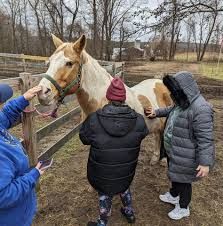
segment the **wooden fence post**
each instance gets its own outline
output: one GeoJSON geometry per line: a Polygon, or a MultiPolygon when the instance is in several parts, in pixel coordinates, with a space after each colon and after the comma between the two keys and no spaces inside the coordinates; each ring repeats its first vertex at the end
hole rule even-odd
{"type": "Polygon", "coordinates": [[[21,54],[23,65],[23,69],[25,73],[26,71],[26,61],[24,57],[24,54],[21,54]]]}
{"type": "MultiPolygon", "coordinates": [[[[24,145],[29,157],[30,165],[32,166],[36,165],[37,161],[37,141],[35,125],[34,118],[34,112],[26,113],[24,111],[22,118],[22,126],[24,137],[24,145]]],[[[22,79],[21,89],[22,93],[23,93],[32,88],[32,75],[29,73],[24,72],[19,74],[21,79],[22,79]]],[[[33,101],[30,101],[30,105],[25,109],[28,110],[28,111],[33,109],[34,108],[34,104],[33,101]]]]}

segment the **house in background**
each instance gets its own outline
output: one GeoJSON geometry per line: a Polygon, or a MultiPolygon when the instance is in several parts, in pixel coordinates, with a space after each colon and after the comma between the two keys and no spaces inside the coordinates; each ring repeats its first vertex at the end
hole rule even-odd
{"type": "MultiPolygon", "coordinates": [[[[137,39],[139,40],[135,40],[135,42],[131,42],[125,43],[124,48],[123,47],[121,51],[122,51],[121,56],[122,54],[122,60],[128,61],[129,60],[135,60],[140,58],[144,58],[145,54],[145,53],[144,49],[141,48],[142,46],[141,40],[137,39]]],[[[113,52],[112,59],[115,60],[119,60],[120,58],[120,48],[113,48],[113,52]]]]}

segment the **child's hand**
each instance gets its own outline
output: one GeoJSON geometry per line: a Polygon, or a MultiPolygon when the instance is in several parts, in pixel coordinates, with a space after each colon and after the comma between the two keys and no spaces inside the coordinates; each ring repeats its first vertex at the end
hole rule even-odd
{"type": "Polygon", "coordinates": [[[42,175],[45,171],[46,170],[42,170],[41,168],[41,164],[42,165],[39,161],[35,168],[39,171],[40,175],[42,175]]]}
{"type": "Polygon", "coordinates": [[[151,107],[147,108],[146,109],[145,107],[144,112],[147,118],[151,119],[156,118],[156,114],[153,108],[151,107]]]}
{"type": "Polygon", "coordinates": [[[33,99],[37,94],[39,92],[43,89],[42,88],[41,86],[37,86],[35,87],[34,87],[30,89],[26,92],[25,92],[23,96],[24,96],[25,99],[29,101],[33,99]]]}
{"type": "Polygon", "coordinates": [[[197,169],[198,172],[196,177],[206,177],[208,175],[209,171],[209,166],[203,166],[199,165],[197,169]]]}

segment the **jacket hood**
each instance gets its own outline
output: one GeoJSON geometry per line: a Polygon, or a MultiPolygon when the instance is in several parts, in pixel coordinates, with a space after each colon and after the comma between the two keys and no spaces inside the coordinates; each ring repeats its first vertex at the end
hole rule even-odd
{"type": "Polygon", "coordinates": [[[200,92],[197,83],[190,72],[184,71],[183,71],[175,74],[174,77],[177,82],[182,90],[183,90],[189,101],[191,104],[200,94],[200,92]]]}
{"type": "Polygon", "coordinates": [[[125,136],[127,134],[135,127],[137,118],[137,115],[135,111],[129,107],[125,105],[119,106],[115,106],[111,104],[107,104],[109,105],[104,106],[104,108],[97,111],[97,115],[100,123],[107,133],[112,136],[119,137],[125,136]]]}

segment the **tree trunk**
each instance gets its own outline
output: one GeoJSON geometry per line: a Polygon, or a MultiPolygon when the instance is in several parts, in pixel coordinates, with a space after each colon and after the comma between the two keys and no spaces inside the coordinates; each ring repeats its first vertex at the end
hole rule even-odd
{"type": "Polygon", "coordinates": [[[98,32],[97,27],[97,11],[96,0],[93,0],[93,17],[94,21],[93,28],[93,43],[94,57],[98,58],[97,43],[98,32]]]}
{"type": "Polygon", "coordinates": [[[217,17],[218,13],[217,15],[217,12],[215,12],[214,18],[211,29],[210,30],[208,34],[208,36],[205,43],[204,44],[202,52],[200,56],[199,62],[200,61],[204,60],[203,59],[208,45],[214,29],[217,17]]]}
{"type": "Polygon", "coordinates": [[[177,4],[177,0],[173,0],[172,2],[173,6],[173,16],[171,28],[171,40],[170,45],[169,56],[169,60],[173,60],[174,54],[173,56],[174,50],[174,44],[175,34],[176,18],[177,4]]]}
{"type": "Polygon", "coordinates": [[[25,23],[26,37],[26,51],[29,55],[30,54],[29,41],[29,30],[27,17],[27,13],[25,11],[25,23]]]}
{"type": "Polygon", "coordinates": [[[100,59],[104,59],[104,55],[103,57],[104,51],[104,25],[105,27],[104,22],[102,26],[101,40],[101,46],[100,55],[100,59]]]}
{"type": "Polygon", "coordinates": [[[176,37],[176,39],[174,45],[172,54],[172,58],[170,59],[174,60],[176,52],[177,46],[178,40],[179,42],[180,29],[179,27],[176,37]]]}

